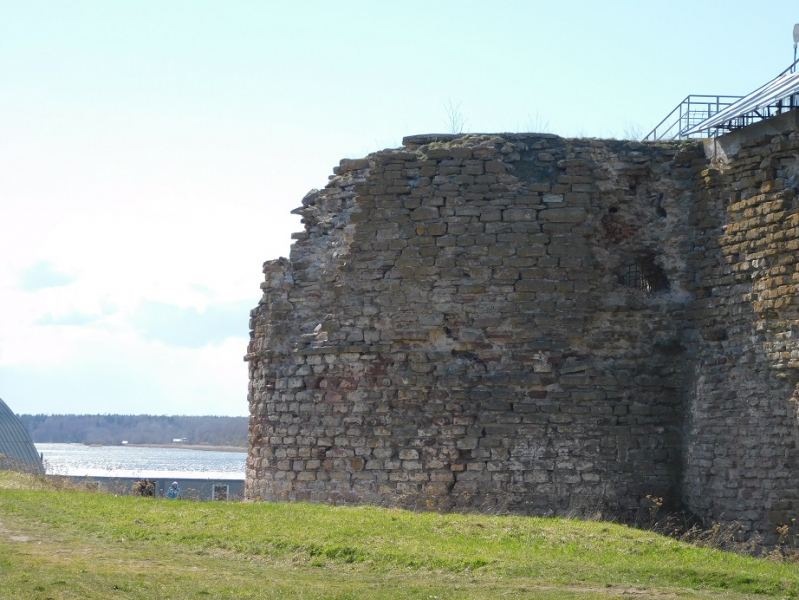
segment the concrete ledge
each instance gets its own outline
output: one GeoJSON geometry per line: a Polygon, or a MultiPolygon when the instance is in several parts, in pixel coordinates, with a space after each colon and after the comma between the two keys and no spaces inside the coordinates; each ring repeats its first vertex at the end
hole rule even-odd
{"type": "Polygon", "coordinates": [[[728,162],[730,158],[736,156],[743,145],[763,137],[777,135],[799,129],[799,108],[790,111],[718,137],[708,139],[703,141],[706,158],[724,163],[728,162]]]}

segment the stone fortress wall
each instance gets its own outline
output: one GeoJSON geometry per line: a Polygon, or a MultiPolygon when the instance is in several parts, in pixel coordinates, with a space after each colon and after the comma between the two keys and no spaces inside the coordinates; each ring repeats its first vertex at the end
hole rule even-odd
{"type": "Polygon", "coordinates": [[[797,383],[799,319],[799,253],[799,136],[794,129],[741,138],[725,146],[691,141],[659,143],[564,138],[540,134],[411,136],[400,149],[380,151],[359,160],[343,160],[324,190],[309,193],[295,212],[302,215],[306,230],[295,235],[290,257],[264,263],[263,299],[251,313],[250,372],[250,449],[247,465],[246,498],[382,504],[445,510],[487,509],[539,515],[602,511],[629,520],[651,496],[691,509],[708,522],[739,520],[747,531],[768,536],[799,514],[797,383]]]}

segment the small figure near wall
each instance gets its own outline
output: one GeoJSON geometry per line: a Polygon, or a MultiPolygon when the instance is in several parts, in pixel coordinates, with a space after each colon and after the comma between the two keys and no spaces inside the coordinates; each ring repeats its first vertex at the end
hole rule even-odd
{"type": "Polygon", "coordinates": [[[181,499],[181,490],[179,487],[177,482],[173,482],[167,493],[167,497],[170,499],[181,499]]]}

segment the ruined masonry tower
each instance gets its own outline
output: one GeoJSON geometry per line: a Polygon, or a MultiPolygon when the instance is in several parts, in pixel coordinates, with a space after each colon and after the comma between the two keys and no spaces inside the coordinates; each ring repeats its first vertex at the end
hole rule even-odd
{"type": "Polygon", "coordinates": [[[251,499],[385,504],[443,510],[489,508],[543,516],[590,509],[631,519],[648,494],[688,508],[708,522],[735,520],[769,540],[776,527],[799,517],[799,427],[796,385],[799,380],[799,135],[794,111],[777,123],[711,141],[651,143],[566,138],[537,134],[411,136],[401,149],[380,151],[360,160],[343,160],[324,190],[309,193],[295,212],[302,215],[306,231],[296,234],[290,257],[264,263],[263,297],[250,320],[250,449],[247,463],[246,496],[251,499]]]}

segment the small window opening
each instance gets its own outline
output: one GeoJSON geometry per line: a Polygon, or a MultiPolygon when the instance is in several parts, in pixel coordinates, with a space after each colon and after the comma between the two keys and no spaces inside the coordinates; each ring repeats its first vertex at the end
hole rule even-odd
{"type": "Polygon", "coordinates": [[[649,256],[645,256],[637,258],[626,263],[622,267],[618,279],[619,283],[625,286],[651,293],[662,291],[667,291],[669,288],[669,282],[663,269],[656,264],[653,257],[649,256]]]}

